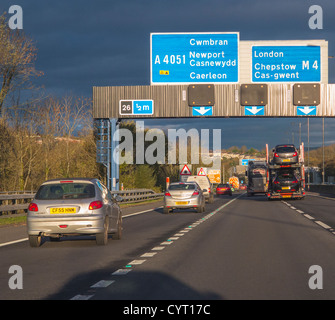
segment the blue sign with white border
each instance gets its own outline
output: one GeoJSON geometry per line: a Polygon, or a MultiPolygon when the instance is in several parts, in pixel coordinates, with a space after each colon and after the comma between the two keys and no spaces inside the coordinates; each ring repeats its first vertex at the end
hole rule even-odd
{"type": "Polygon", "coordinates": [[[239,33],[223,33],[151,33],[151,84],[184,83],[237,83],[239,78],[238,53],[239,49],[239,33]]]}
{"type": "Polygon", "coordinates": [[[252,46],[252,82],[321,82],[321,50],[320,46],[252,46]]]}
{"type": "Polygon", "coordinates": [[[297,115],[300,116],[316,116],[317,112],[317,107],[315,106],[297,106],[297,115]]]}
{"type": "Polygon", "coordinates": [[[265,107],[263,106],[245,106],[244,109],[245,112],[244,112],[246,116],[264,116],[265,114],[265,107]]]}
{"type": "Polygon", "coordinates": [[[120,100],[119,103],[119,114],[122,115],[153,115],[154,111],[154,104],[153,100],[120,100]]]}
{"type": "Polygon", "coordinates": [[[211,106],[205,107],[207,106],[202,106],[200,107],[192,107],[192,116],[212,116],[213,114],[213,107],[211,106]]]}

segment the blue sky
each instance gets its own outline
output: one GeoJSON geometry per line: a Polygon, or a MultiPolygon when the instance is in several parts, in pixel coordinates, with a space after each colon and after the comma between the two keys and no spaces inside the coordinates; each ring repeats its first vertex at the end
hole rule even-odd
{"type": "MultiPolygon", "coordinates": [[[[240,40],[263,40],[326,39],[329,43],[329,56],[335,56],[335,0],[319,0],[315,2],[307,0],[174,0],[67,0],[50,1],[40,0],[13,1],[1,0],[0,11],[7,11],[11,5],[16,4],[22,6],[24,19],[23,26],[24,30],[36,43],[38,54],[36,68],[44,72],[44,76],[39,79],[37,84],[45,87],[46,94],[64,95],[69,94],[92,97],[92,86],[150,85],[150,32],[240,32],[240,40]],[[310,5],[319,4],[323,10],[323,30],[311,30],[307,24],[311,16],[308,12],[310,5]]],[[[222,148],[234,145],[261,148],[267,143],[271,145],[283,142],[292,142],[294,135],[295,143],[299,142],[299,122],[302,122],[302,140],[307,144],[307,119],[217,119],[187,120],[183,119],[167,121],[154,120],[146,122],[147,125],[165,128],[173,126],[188,128],[217,128],[222,130],[222,148]]],[[[322,119],[310,119],[310,136],[311,146],[319,146],[322,142],[322,119]]],[[[335,143],[335,119],[326,119],[325,139],[327,144],[335,143]]],[[[335,59],[329,59],[329,83],[335,83],[335,59]]]]}

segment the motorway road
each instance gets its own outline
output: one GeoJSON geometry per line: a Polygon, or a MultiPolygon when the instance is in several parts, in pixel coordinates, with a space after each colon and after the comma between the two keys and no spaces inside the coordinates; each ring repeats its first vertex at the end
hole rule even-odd
{"type": "Polygon", "coordinates": [[[231,196],[216,197],[213,204],[206,204],[206,213],[200,213],[176,211],[167,215],[162,214],[161,202],[123,209],[123,240],[109,240],[107,247],[96,246],[94,239],[89,237],[70,238],[55,242],[45,241],[40,248],[31,248],[28,243],[25,226],[0,228],[0,300],[15,299],[82,299],[163,300],[167,299],[178,300],[271,299],[335,299],[335,200],[308,195],[305,200],[269,201],[263,196],[248,197],[243,193],[231,196]],[[8,283],[11,276],[8,269],[13,265],[19,265],[23,272],[23,289],[10,289],[8,283]],[[314,273],[309,273],[309,268],[315,265],[320,267],[318,282],[323,287],[314,290],[309,287],[309,282],[314,273]]]}

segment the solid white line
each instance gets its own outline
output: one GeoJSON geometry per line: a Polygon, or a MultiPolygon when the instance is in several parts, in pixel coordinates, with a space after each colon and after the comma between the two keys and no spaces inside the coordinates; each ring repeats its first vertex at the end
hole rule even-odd
{"type": "Polygon", "coordinates": [[[139,212],[134,213],[122,216],[124,217],[122,218],[124,218],[137,215],[148,212],[152,211],[156,209],[162,208],[164,206],[160,206],[162,207],[159,207],[151,209],[146,210],[139,212]]]}
{"type": "Polygon", "coordinates": [[[17,240],[4,243],[0,244],[0,247],[2,247],[13,244],[26,241],[28,240],[28,238],[25,238],[17,240]]]}

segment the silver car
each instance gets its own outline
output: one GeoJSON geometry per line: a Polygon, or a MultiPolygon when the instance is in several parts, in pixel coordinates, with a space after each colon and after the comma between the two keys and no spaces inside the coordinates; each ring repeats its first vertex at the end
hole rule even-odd
{"type": "Polygon", "coordinates": [[[76,179],[50,180],[43,183],[38,190],[33,200],[29,205],[27,217],[27,225],[29,241],[32,247],[37,247],[41,245],[42,237],[47,236],[52,239],[56,239],[68,235],[95,235],[97,245],[106,245],[108,241],[108,235],[111,234],[113,239],[120,239],[122,232],[122,213],[117,200],[122,200],[114,198],[108,189],[97,179],[84,179],[74,178],[76,179]]]}
{"type": "Polygon", "coordinates": [[[203,192],[197,183],[193,182],[179,182],[175,183],[171,183],[165,193],[164,198],[164,213],[169,213],[170,210],[177,209],[187,209],[189,208],[196,209],[197,212],[203,212],[205,209],[205,198],[203,192]]]}
{"type": "Polygon", "coordinates": [[[273,162],[274,164],[283,165],[288,165],[295,164],[299,162],[299,156],[297,150],[294,145],[290,144],[288,145],[277,145],[273,150],[273,162]]]}

